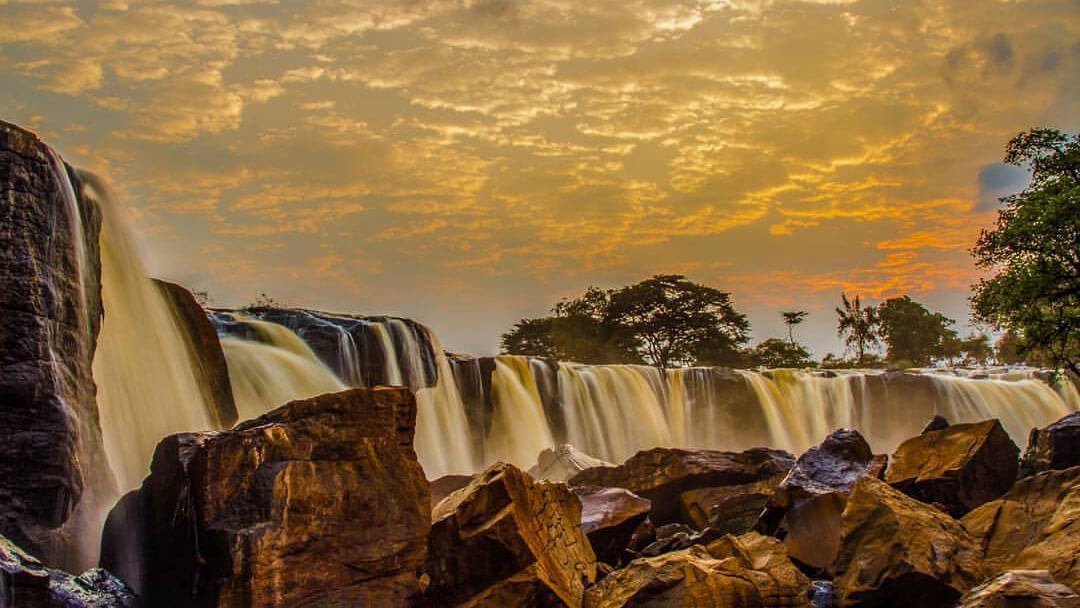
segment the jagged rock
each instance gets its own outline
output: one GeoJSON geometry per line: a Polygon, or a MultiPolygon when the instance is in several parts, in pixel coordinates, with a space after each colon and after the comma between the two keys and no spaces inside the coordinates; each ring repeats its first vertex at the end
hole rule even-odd
{"type": "Polygon", "coordinates": [[[127,608],[133,605],[133,592],[119,579],[102,568],[93,568],[77,576],[58,570],[49,568],[4,537],[0,535],[0,608],[127,608]]]}
{"type": "Polygon", "coordinates": [[[1031,430],[1027,446],[1022,459],[1020,475],[1026,476],[1047,470],[1064,469],[1080,465],[1080,411],[1069,415],[1041,429],[1035,428],[1031,430]]]}
{"type": "MultiPolygon", "coordinates": [[[[112,494],[112,481],[102,447],[91,367],[101,317],[99,235],[101,220],[99,210],[91,201],[82,200],[78,175],[47,148],[34,134],[0,120],[0,358],[0,480],[0,532],[52,565],[81,567],[62,559],[75,553],[67,542],[78,533],[69,530],[103,506],[104,497],[112,494]],[[89,488],[85,504],[76,512],[85,488],[89,488]]],[[[86,556],[75,555],[74,562],[86,562],[86,556]]]]}
{"type": "Polygon", "coordinates": [[[665,448],[656,448],[639,452],[620,465],[591,468],[575,475],[569,482],[572,486],[622,487],[652,502],[652,520],[658,524],[680,521],[680,496],[687,491],[703,488],[746,484],[770,478],[788,472],[795,458],[785,451],[759,448],[738,452],[665,448]]]}
{"type": "Polygon", "coordinates": [[[498,597],[501,605],[522,605],[524,595],[543,597],[550,593],[572,608],[580,607],[583,590],[596,579],[596,557],[581,527],[581,502],[562,484],[535,481],[528,475],[510,464],[498,463],[481,473],[467,486],[442,501],[433,512],[427,567],[430,580],[427,596],[442,605],[480,605],[482,598],[498,597]]]}
{"type": "Polygon", "coordinates": [[[781,474],[766,479],[748,484],[697,489],[684,492],[680,495],[681,518],[697,529],[710,527],[722,534],[742,534],[752,530],[758,519],[785,475],[781,474]]]}
{"type": "Polygon", "coordinates": [[[967,514],[961,521],[977,540],[983,552],[985,568],[990,575],[1012,569],[1046,569],[1059,581],[1074,589],[1080,587],[1080,521],[1080,466],[1067,469],[1048,471],[1021,479],[1002,498],[987,503],[967,514]]]}
{"type": "Polygon", "coordinates": [[[430,482],[429,486],[430,490],[430,501],[433,509],[441,501],[454,492],[468,485],[474,477],[473,475],[457,475],[453,474],[444,476],[430,482]]]}
{"type": "Polygon", "coordinates": [[[1004,573],[972,589],[957,603],[956,608],[1080,608],[1080,598],[1068,587],[1056,582],[1049,572],[1042,570],[1016,570],[1004,573]]]}
{"type": "Polygon", "coordinates": [[[214,406],[213,412],[215,428],[229,428],[237,422],[238,414],[228,373],[228,369],[224,353],[217,333],[206,312],[196,300],[192,293],[182,286],[166,281],[155,279],[155,283],[167,299],[185,337],[191,358],[201,376],[200,383],[206,393],[208,403],[214,406]]]}
{"type": "Polygon", "coordinates": [[[543,480],[564,482],[580,472],[590,468],[605,466],[613,466],[612,464],[588,455],[578,450],[571,445],[563,443],[554,449],[546,448],[538,455],[538,463],[529,469],[528,473],[536,479],[543,480]]]}
{"type": "Polygon", "coordinates": [[[653,536],[654,540],[641,550],[641,555],[648,557],[654,557],[666,553],[686,549],[697,544],[702,544],[698,532],[683,523],[670,523],[655,528],[653,536]]]}
{"type": "Polygon", "coordinates": [[[418,575],[426,556],[426,537],[431,514],[427,483],[412,446],[417,402],[408,390],[400,388],[355,389],[294,402],[224,432],[173,434],[158,445],[148,477],[139,490],[126,496],[108,518],[102,549],[102,563],[134,585],[147,606],[268,606],[407,605],[420,595],[418,575]]]}
{"type": "Polygon", "coordinates": [[[873,475],[876,461],[868,443],[857,431],[841,428],[827,436],[823,442],[800,456],[794,467],[778,487],[756,527],[759,531],[782,538],[789,554],[794,558],[813,569],[822,570],[834,561],[839,547],[841,532],[841,515],[845,509],[848,493],[859,479],[873,475]]]}
{"type": "Polygon", "coordinates": [[[953,425],[941,430],[927,432],[902,443],[895,453],[886,475],[886,481],[903,492],[924,502],[940,504],[951,514],[957,517],[986,502],[1002,495],[1012,486],[1017,474],[1019,450],[998,421],[993,419],[975,423],[953,425]]]}
{"type": "Polygon", "coordinates": [[[647,518],[651,508],[649,501],[621,488],[596,488],[580,487],[573,490],[582,504],[581,525],[599,561],[616,566],[620,564],[633,535],[647,518]]]}
{"type": "Polygon", "coordinates": [[[764,606],[808,606],[808,580],[787,558],[782,545],[776,540],[753,533],[737,537],[728,536],[705,547],[699,546],[654,557],[636,559],[624,568],[613,572],[588,591],[585,605],[589,608],[621,608],[631,606],[722,606],[726,608],[756,608],[764,606]]]}
{"type": "Polygon", "coordinates": [[[920,434],[925,434],[929,432],[943,430],[949,427],[950,425],[948,421],[945,417],[938,414],[935,414],[922,430],[920,434]]]}
{"type": "Polygon", "coordinates": [[[833,566],[837,595],[841,606],[947,608],[982,579],[979,547],[960,523],[938,509],[909,497],[881,481],[868,476],[860,479],[851,490],[843,515],[840,548],[833,566]]]}

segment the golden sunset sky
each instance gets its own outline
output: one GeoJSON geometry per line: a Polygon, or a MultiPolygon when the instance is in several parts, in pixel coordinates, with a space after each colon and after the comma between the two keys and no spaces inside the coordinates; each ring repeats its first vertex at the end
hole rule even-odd
{"type": "Polygon", "coordinates": [[[127,206],[153,273],[208,292],[218,305],[242,305],[264,291],[283,303],[347,312],[399,314],[429,323],[451,349],[491,354],[501,333],[520,317],[541,315],[554,301],[594,285],[613,288],[658,273],[678,273],[730,292],[754,325],[754,342],[784,333],[778,310],[807,309],[811,315],[797,335],[817,353],[840,352],[833,311],[842,290],[872,300],[907,293],[967,325],[969,285],[978,278],[967,251],[981,228],[992,225],[998,196],[1024,187],[1025,172],[998,164],[1009,137],[1029,127],[1080,128],[1080,2],[960,0],[944,2],[708,0],[699,2],[536,0],[312,2],[237,0],[78,3],[0,0],[0,117],[36,130],[72,163],[106,177],[127,206]]]}

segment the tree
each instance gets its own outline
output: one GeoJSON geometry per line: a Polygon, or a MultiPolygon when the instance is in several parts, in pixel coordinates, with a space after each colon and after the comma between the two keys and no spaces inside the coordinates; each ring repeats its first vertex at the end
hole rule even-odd
{"type": "Polygon", "coordinates": [[[754,363],[769,368],[800,368],[812,365],[809,352],[800,345],[777,338],[769,338],[758,345],[753,352],[754,363]]]}
{"type": "Polygon", "coordinates": [[[875,308],[871,305],[862,308],[858,294],[851,301],[842,293],[842,306],[835,309],[838,316],[838,335],[844,338],[844,341],[848,348],[854,349],[858,364],[862,364],[866,360],[866,350],[875,346],[878,342],[876,331],[878,321],[875,308]]]}
{"type": "Polygon", "coordinates": [[[544,318],[524,319],[515,324],[509,332],[503,334],[501,340],[501,348],[503,353],[549,357],[559,359],[564,358],[558,350],[552,337],[552,327],[553,317],[542,317],[544,318]]]}
{"type": "Polygon", "coordinates": [[[624,329],[636,341],[638,353],[649,363],[660,368],[698,364],[725,365],[735,364],[741,360],[741,349],[748,339],[749,323],[734,307],[729,293],[691,282],[681,275],[657,275],[649,279],[611,292],[605,319],[606,324],[624,329]]]}
{"type": "Polygon", "coordinates": [[[255,299],[244,307],[245,309],[274,308],[280,307],[280,304],[273,298],[264,292],[261,292],[254,298],[255,299]]]}
{"type": "Polygon", "coordinates": [[[641,363],[634,344],[624,329],[606,323],[605,317],[609,304],[610,292],[590,286],[581,297],[560,300],[551,310],[552,316],[530,319],[522,319],[508,332],[503,334],[501,344],[503,353],[520,355],[539,356],[583,363],[641,363]]]}
{"type": "Polygon", "coordinates": [[[956,322],[939,313],[929,311],[925,306],[905,295],[888,299],[877,307],[878,332],[887,347],[886,359],[894,363],[907,362],[915,366],[927,366],[935,359],[943,359],[948,357],[951,351],[958,357],[960,353],[960,344],[955,331],[949,328],[956,322]]]}
{"type": "Polygon", "coordinates": [[[788,330],[790,344],[794,347],[795,343],[793,336],[793,327],[801,323],[807,317],[808,313],[805,311],[785,311],[780,313],[788,330]]]}
{"type": "Polygon", "coordinates": [[[984,334],[972,334],[960,341],[959,350],[963,356],[963,362],[967,365],[986,365],[994,354],[994,350],[991,346],[990,337],[984,334]]]}
{"type": "Polygon", "coordinates": [[[1012,332],[1017,339],[1016,345],[1019,355],[1038,350],[1053,366],[1063,366],[1075,373],[1080,373],[1080,138],[1050,129],[1034,129],[1018,135],[1009,142],[1004,161],[1010,164],[1029,167],[1032,174],[1030,185],[1020,193],[1002,198],[995,228],[982,231],[972,251],[977,267],[995,273],[974,286],[971,300],[974,319],[994,327],[1012,332]]]}

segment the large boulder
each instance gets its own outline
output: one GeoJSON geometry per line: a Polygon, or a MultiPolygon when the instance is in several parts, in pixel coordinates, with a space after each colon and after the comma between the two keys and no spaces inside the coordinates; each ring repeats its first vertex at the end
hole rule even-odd
{"type": "Polygon", "coordinates": [[[77,576],[55,569],[49,568],[4,537],[0,535],[0,608],[127,608],[133,605],[134,596],[130,588],[115,576],[100,568],[93,568],[77,576]]]}
{"type": "Polygon", "coordinates": [[[584,470],[596,467],[613,466],[612,464],[588,455],[578,450],[571,445],[563,443],[554,448],[546,448],[539,454],[537,464],[527,471],[536,479],[542,480],[564,482],[584,470]]]}
{"type": "Polygon", "coordinates": [[[1080,598],[1068,587],[1059,583],[1046,570],[1016,570],[1006,572],[968,591],[957,604],[955,608],[1080,608],[1080,598]]]}
{"type": "Polygon", "coordinates": [[[588,591],[585,604],[588,608],[621,608],[633,606],[722,606],[726,608],[757,608],[765,606],[786,607],[804,607],[809,605],[808,580],[791,562],[778,541],[755,533],[739,536],[727,536],[705,547],[700,545],[654,557],[636,559],[625,567],[612,573],[588,591]]]}
{"type": "Polygon", "coordinates": [[[783,473],[769,478],[747,484],[694,489],[680,494],[680,509],[681,520],[698,529],[709,527],[721,534],[741,534],[751,531],[785,476],[783,473]]]}
{"type": "Polygon", "coordinates": [[[466,486],[474,479],[473,475],[452,474],[443,476],[431,481],[429,485],[431,505],[433,509],[441,501],[454,492],[466,486]]]}
{"type": "Polygon", "coordinates": [[[833,562],[839,549],[841,534],[841,516],[845,508],[848,494],[857,481],[867,476],[874,476],[876,462],[870,446],[858,432],[848,429],[840,429],[827,436],[823,442],[800,456],[794,467],[775,491],[757,525],[759,531],[782,538],[789,554],[795,559],[812,569],[823,570],[833,562]]]}
{"type": "Polygon", "coordinates": [[[652,502],[652,520],[658,524],[683,521],[680,495],[693,489],[747,484],[771,478],[787,472],[795,462],[792,454],[779,450],[756,448],[740,452],[666,448],[657,448],[639,452],[620,465],[591,468],[577,474],[568,481],[573,486],[622,487],[652,502]]]}
{"type": "Polygon", "coordinates": [[[581,525],[598,559],[605,563],[616,566],[622,562],[633,535],[647,518],[652,507],[649,501],[621,488],[598,488],[580,487],[573,490],[578,497],[582,506],[581,525]]]}
{"type": "Polygon", "coordinates": [[[597,579],[596,557],[581,527],[581,502],[564,484],[534,481],[529,475],[509,464],[499,463],[488,468],[465,487],[452,494],[437,505],[432,515],[427,566],[430,584],[426,594],[439,605],[480,605],[497,602],[501,605],[527,605],[538,598],[548,601],[559,601],[573,608],[580,606],[585,588],[597,579]]]}
{"type": "Polygon", "coordinates": [[[832,568],[835,575],[836,592],[842,606],[948,608],[964,593],[983,579],[978,545],[960,523],[944,512],[901,493],[884,482],[868,476],[857,481],[847,499],[843,514],[840,548],[832,568]]]}
{"type": "Polygon", "coordinates": [[[81,197],[79,176],[34,134],[0,120],[0,374],[0,521],[0,532],[51,565],[82,567],[93,557],[76,553],[75,539],[84,525],[114,492],[102,446],[91,366],[101,317],[99,235],[101,219],[97,206],[81,197]],[[81,507],[85,487],[90,489],[81,507]]]}
{"type": "Polygon", "coordinates": [[[999,499],[985,504],[969,513],[961,521],[977,540],[984,555],[984,564],[989,575],[1012,569],[1048,569],[1056,579],[1074,589],[1080,588],[1080,518],[1080,466],[1067,469],[1048,471],[1019,480],[1012,489],[999,499]]]}
{"type": "Polygon", "coordinates": [[[1080,465],[1080,411],[1069,415],[1041,429],[1035,428],[1030,433],[1027,447],[1022,458],[1021,475],[1030,475],[1047,470],[1064,469],[1080,465]]]}
{"type": "Polygon", "coordinates": [[[149,477],[110,514],[103,542],[102,563],[136,587],[146,606],[269,606],[408,605],[420,595],[419,573],[426,557],[426,540],[431,514],[427,483],[412,446],[417,402],[408,390],[400,388],[353,389],[293,402],[223,433],[181,433],[164,439],[156,449],[149,477]]]}
{"type": "Polygon", "coordinates": [[[165,296],[185,338],[194,367],[200,375],[200,384],[206,393],[207,403],[211,405],[215,428],[229,428],[237,422],[238,414],[234,399],[225,356],[216,330],[202,307],[189,290],[177,284],[155,279],[155,284],[165,296]]]}
{"type": "Polygon", "coordinates": [[[925,432],[902,443],[894,454],[886,475],[886,482],[909,495],[924,502],[938,504],[951,514],[957,517],[986,502],[1001,496],[1011,487],[1017,476],[1019,450],[999,422],[992,419],[976,423],[957,424],[938,430],[925,432]]]}

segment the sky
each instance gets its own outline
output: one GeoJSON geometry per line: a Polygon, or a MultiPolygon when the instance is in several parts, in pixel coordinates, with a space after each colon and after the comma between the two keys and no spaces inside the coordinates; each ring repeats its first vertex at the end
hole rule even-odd
{"type": "Polygon", "coordinates": [[[630,0],[320,1],[66,2],[0,0],[0,118],[34,129],[71,163],[107,178],[127,212],[153,274],[208,292],[218,306],[242,306],[262,291],[283,304],[335,311],[410,316],[432,326],[448,349],[483,354],[496,352],[499,335],[520,318],[542,315],[557,301],[592,286],[617,287],[660,273],[676,273],[732,293],[736,306],[750,317],[755,341],[785,334],[779,310],[803,309],[811,313],[796,335],[818,355],[842,352],[833,311],[843,291],[873,302],[905,293],[948,315],[967,333],[969,286],[979,278],[968,252],[982,228],[992,227],[999,197],[1024,187],[1025,172],[999,162],[1010,137],[1033,126],[1080,129],[1080,1],[630,0]]]}

